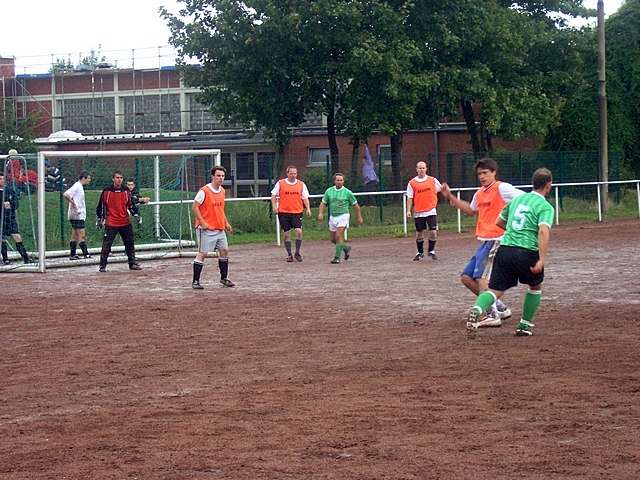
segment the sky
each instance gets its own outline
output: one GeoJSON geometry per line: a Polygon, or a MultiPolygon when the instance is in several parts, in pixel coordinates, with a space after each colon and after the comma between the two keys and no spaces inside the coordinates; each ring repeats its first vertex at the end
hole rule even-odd
{"type": "MultiPolygon", "coordinates": [[[[111,62],[122,68],[131,67],[133,57],[137,68],[154,68],[160,65],[174,65],[175,53],[168,43],[169,31],[164,20],[158,16],[158,7],[163,6],[173,13],[178,13],[181,3],[177,0],[22,0],[2,3],[3,22],[0,31],[0,56],[16,57],[16,73],[43,73],[48,71],[53,58],[70,58],[73,65],[92,50],[99,51],[111,62]]],[[[625,0],[604,0],[605,12],[608,16],[617,10],[625,0]]],[[[598,0],[584,0],[584,6],[596,9],[598,0]]]]}

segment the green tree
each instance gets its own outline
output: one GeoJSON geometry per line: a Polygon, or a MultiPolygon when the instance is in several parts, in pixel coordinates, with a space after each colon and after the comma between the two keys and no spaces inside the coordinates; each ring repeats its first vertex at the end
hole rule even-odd
{"type": "Polygon", "coordinates": [[[35,137],[33,130],[37,119],[31,114],[25,118],[20,118],[16,113],[16,111],[10,102],[5,101],[0,104],[0,154],[7,154],[10,149],[15,149],[20,153],[27,153],[36,152],[37,150],[33,141],[35,137]]]}

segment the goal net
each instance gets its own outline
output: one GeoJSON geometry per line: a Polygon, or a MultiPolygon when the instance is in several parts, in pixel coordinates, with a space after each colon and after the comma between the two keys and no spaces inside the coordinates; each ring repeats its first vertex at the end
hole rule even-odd
{"type": "MultiPolygon", "coordinates": [[[[195,248],[193,227],[192,200],[199,188],[210,181],[210,168],[220,164],[220,149],[200,150],[59,151],[43,152],[36,154],[1,156],[6,187],[3,192],[18,198],[18,205],[12,212],[15,218],[15,227],[29,256],[30,263],[25,263],[18,249],[14,236],[5,227],[2,240],[8,251],[9,264],[0,264],[0,271],[44,271],[48,268],[99,263],[103,231],[96,229],[96,207],[103,189],[112,183],[113,172],[122,171],[125,185],[135,186],[135,191],[141,202],[139,206],[141,223],[132,220],[135,235],[136,257],[141,260],[192,255],[195,248]],[[86,242],[92,258],[70,259],[71,224],[68,219],[68,202],[62,194],[75,183],[83,171],[91,175],[91,182],[84,187],[87,214],[86,223],[86,242]]],[[[112,248],[109,263],[126,260],[121,241],[118,236],[112,248]]]]}

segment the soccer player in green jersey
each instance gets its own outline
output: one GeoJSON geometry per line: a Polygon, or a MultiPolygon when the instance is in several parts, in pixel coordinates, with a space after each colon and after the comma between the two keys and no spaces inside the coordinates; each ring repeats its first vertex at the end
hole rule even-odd
{"type": "Polygon", "coordinates": [[[344,176],[341,172],[333,175],[334,186],[327,189],[324,194],[319,209],[318,220],[322,221],[324,217],[324,211],[327,206],[329,210],[329,224],[330,238],[331,242],[335,244],[335,255],[331,262],[333,264],[338,264],[341,260],[341,254],[344,253],[344,261],[348,260],[350,255],[351,247],[345,244],[344,239],[344,231],[349,227],[350,215],[350,206],[353,206],[356,213],[358,224],[362,225],[364,222],[361,214],[361,210],[356,198],[350,190],[344,186],[344,176]]]}
{"type": "Polygon", "coordinates": [[[529,336],[533,334],[533,319],[540,304],[545,263],[550,235],[550,230],[554,217],[554,209],[545,198],[550,192],[552,185],[552,174],[547,168],[539,168],[533,174],[533,191],[514,198],[500,213],[496,224],[506,231],[496,255],[489,283],[489,290],[482,293],[477,297],[475,304],[470,310],[467,317],[467,331],[473,335],[477,330],[479,319],[504,292],[520,283],[526,284],[530,287],[525,296],[521,320],[517,326],[515,334],[519,336],[529,336]]]}

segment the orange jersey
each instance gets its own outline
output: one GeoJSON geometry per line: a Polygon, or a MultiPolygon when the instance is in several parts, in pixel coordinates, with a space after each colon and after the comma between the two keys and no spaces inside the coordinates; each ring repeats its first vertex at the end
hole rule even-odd
{"type": "Polygon", "coordinates": [[[495,224],[499,215],[506,204],[499,190],[500,181],[496,181],[489,186],[481,188],[475,193],[475,199],[478,216],[476,228],[476,237],[487,239],[500,238],[505,232],[495,224]]]}
{"type": "Polygon", "coordinates": [[[420,182],[413,178],[409,183],[413,192],[413,200],[414,210],[416,213],[423,212],[427,212],[437,207],[438,199],[438,193],[434,177],[428,176],[425,181],[420,182]]]}
{"type": "Polygon", "coordinates": [[[304,208],[302,197],[304,186],[304,182],[298,181],[293,185],[289,184],[284,178],[279,181],[279,194],[278,213],[290,213],[297,214],[303,212],[304,208]]]}
{"type": "MultiPolygon", "coordinates": [[[[206,185],[199,190],[204,193],[204,199],[198,207],[205,222],[210,230],[225,230],[226,220],[224,209],[225,201],[225,192],[224,188],[220,187],[220,191],[217,193],[212,190],[209,185],[206,185]]],[[[199,227],[200,223],[196,217],[195,228],[199,227]]]]}

